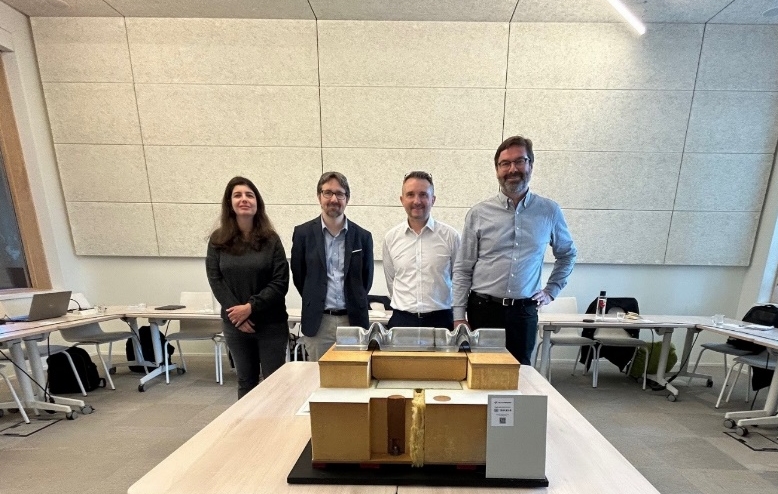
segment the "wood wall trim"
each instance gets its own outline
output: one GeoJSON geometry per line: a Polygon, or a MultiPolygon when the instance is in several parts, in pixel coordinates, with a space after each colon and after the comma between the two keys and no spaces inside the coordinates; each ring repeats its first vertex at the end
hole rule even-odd
{"type": "Polygon", "coordinates": [[[14,114],[2,56],[0,56],[0,149],[11,192],[12,199],[16,213],[32,287],[46,289],[51,288],[51,282],[36,213],[36,209],[32,195],[24,160],[21,144],[14,114]]]}

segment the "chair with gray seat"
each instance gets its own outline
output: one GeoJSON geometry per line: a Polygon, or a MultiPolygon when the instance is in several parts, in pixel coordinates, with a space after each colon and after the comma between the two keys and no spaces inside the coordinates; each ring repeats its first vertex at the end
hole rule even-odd
{"type": "MultiPolygon", "coordinates": [[[[94,345],[98,356],[100,360],[105,373],[106,380],[111,389],[116,390],[115,386],[112,380],[111,375],[115,370],[112,364],[112,346],[114,342],[123,342],[129,339],[135,340],[136,348],[140,348],[140,343],[136,335],[132,331],[104,332],[98,322],[71,328],[61,329],[60,334],[64,340],[77,346],[90,345],[94,345]],[[108,357],[107,362],[103,356],[99,346],[103,344],[108,344],[108,357]]],[[[76,293],[72,295],[71,308],[76,309],[87,309],[93,307],[82,293],[76,293]]]]}
{"type": "MultiPolygon", "coordinates": [[[[587,347],[588,352],[593,356],[596,343],[593,339],[581,336],[581,328],[562,328],[556,333],[551,333],[550,338],[551,350],[556,346],[561,346],[578,347],[578,353],[574,361],[572,373],[574,374],[582,352],[584,347],[587,347]]],[[[549,304],[541,307],[538,312],[542,313],[571,314],[578,314],[577,300],[576,297],[558,297],[549,304]]],[[[543,331],[539,326],[539,342],[536,349],[535,363],[536,367],[542,343],[543,331]]],[[[584,365],[584,375],[587,369],[584,365]]]]}
{"type": "MultiPolygon", "coordinates": [[[[0,403],[0,412],[14,408],[18,409],[24,421],[29,424],[30,421],[20,401],[16,392],[8,378],[4,372],[4,365],[0,363],[0,380],[4,381],[9,389],[13,399],[13,402],[0,403]]],[[[0,416],[2,416],[1,412],[0,416]]]]}

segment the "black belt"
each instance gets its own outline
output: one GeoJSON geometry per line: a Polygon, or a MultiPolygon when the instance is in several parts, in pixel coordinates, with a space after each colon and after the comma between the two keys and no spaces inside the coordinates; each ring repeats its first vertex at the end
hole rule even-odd
{"type": "Polygon", "coordinates": [[[333,309],[325,309],[322,313],[326,315],[337,316],[344,316],[348,314],[347,310],[345,309],[331,310],[333,309]]]}
{"type": "Polygon", "coordinates": [[[497,304],[504,306],[535,306],[539,303],[531,298],[512,299],[510,298],[500,298],[492,296],[487,294],[483,294],[475,292],[471,292],[471,294],[477,297],[488,301],[497,304]]]}
{"type": "Polygon", "coordinates": [[[444,309],[436,311],[427,312],[427,313],[412,312],[400,310],[399,309],[395,312],[400,312],[422,319],[436,316],[444,314],[451,313],[453,309],[444,309]]]}

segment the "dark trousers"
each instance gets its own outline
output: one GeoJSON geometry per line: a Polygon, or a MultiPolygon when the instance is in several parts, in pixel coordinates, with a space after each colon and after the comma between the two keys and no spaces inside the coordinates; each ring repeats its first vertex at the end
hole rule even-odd
{"type": "Polygon", "coordinates": [[[443,310],[435,311],[418,315],[420,314],[398,310],[393,310],[390,318],[387,324],[387,328],[400,327],[438,327],[453,330],[453,309],[445,309],[443,310]]]}
{"type": "Polygon", "coordinates": [[[536,340],[538,320],[538,308],[536,304],[505,306],[499,303],[481,298],[471,293],[468,300],[467,313],[468,321],[471,329],[477,329],[482,327],[505,328],[506,336],[506,349],[523,365],[531,365],[531,355],[534,349],[536,340]]]}
{"type": "Polygon", "coordinates": [[[265,379],[284,364],[289,331],[287,322],[257,326],[254,333],[245,333],[239,330],[230,323],[223,321],[223,330],[228,348],[233,358],[238,378],[238,398],[241,398],[259,384],[260,371],[265,379]]]}

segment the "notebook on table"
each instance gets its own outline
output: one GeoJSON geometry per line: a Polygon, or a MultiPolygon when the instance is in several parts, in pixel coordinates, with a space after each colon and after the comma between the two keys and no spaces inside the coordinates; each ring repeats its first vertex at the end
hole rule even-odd
{"type": "Polygon", "coordinates": [[[62,291],[60,292],[55,292],[36,294],[33,295],[28,315],[13,317],[9,319],[14,322],[26,322],[35,321],[59,317],[67,313],[68,306],[70,301],[71,291],[62,291]]]}

